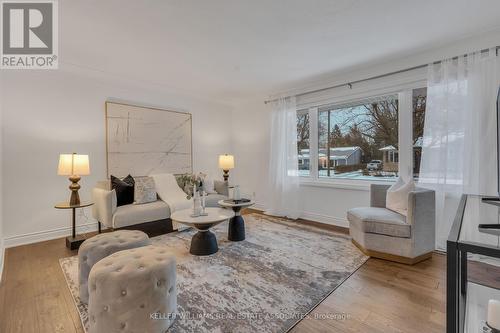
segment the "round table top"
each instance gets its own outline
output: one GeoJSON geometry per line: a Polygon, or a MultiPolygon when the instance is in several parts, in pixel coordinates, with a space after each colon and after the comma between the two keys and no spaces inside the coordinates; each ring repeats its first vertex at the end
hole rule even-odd
{"type": "Polygon", "coordinates": [[[220,206],[225,207],[247,207],[251,206],[255,204],[255,202],[251,200],[251,201],[248,202],[234,203],[225,202],[225,200],[219,200],[218,203],[220,206]]]}
{"type": "Polygon", "coordinates": [[[60,202],[62,203],[57,203],[54,207],[57,209],[64,209],[81,208],[90,206],[94,204],[93,202],[82,202],[78,205],[70,205],[70,203],[68,202],[60,202]]]}
{"type": "Polygon", "coordinates": [[[176,211],[171,215],[171,219],[175,221],[184,224],[191,225],[198,224],[196,225],[207,224],[213,224],[218,222],[222,222],[235,216],[233,211],[221,208],[205,208],[205,212],[209,214],[205,216],[192,217],[191,214],[193,213],[192,209],[185,209],[176,211]]]}

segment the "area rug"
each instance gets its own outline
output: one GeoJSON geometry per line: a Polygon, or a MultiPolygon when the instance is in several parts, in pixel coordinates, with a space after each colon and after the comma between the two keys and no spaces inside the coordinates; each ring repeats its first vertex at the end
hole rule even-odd
{"type": "MultiPolygon", "coordinates": [[[[189,254],[190,239],[195,232],[191,230],[159,236],[152,238],[153,245],[162,245],[176,256],[177,263],[178,315],[168,332],[286,332],[346,279],[351,274],[368,259],[351,242],[349,236],[258,214],[245,215],[246,231],[246,240],[239,242],[231,242],[227,240],[227,221],[214,228],[219,244],[219,252],[210,256],[194,256],[189,254]]],[[[81,318],[84,329],[88,331],[87,305],[80,302],[78,288],[78,260],[76,256],[61,259],[60,263],[81,318]]]]}

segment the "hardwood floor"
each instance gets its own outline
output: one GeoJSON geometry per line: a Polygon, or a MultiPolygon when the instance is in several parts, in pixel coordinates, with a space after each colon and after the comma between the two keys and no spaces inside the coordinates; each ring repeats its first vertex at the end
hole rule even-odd
{"type": "MultiPolygon", "coordinates": [[[[413,266],[407,266],[377,259],[370,259],[304,319],[293,328],[291,332],[361,332],[380,333],[395,332],[422,333],[445,332],[445,283],[446,259],[444,255],[434,254],[432,258],[413,266]],[[336,314],[344,314],[349,317],[343,319],[331,318],[336,314]]],[[[75,255],[76,251],[66,250],[64,238],[6,249],[5,263],[2,281],[0,285],[0,333],[18,332],[22,333],[39,332],[83,332],[79,317],[58,262],[59,258],[75,255]]]]}
{"type": "Polygon", "coordinates": [[[378,259],[370,259],[338,288],[310,313],[309,317],[301,321],[290,331],[294,333],[317,332],[355,332],[386,333],[390,332],[421,333],[445,332],[446,303],[445,305],[446,293],[445,276],[446,259],[445,255],[433,254],[432,258],[412,266],[394,263],[378,259]],[[348,318],[328,319],[336,314],[345,314],[348,318]]]}

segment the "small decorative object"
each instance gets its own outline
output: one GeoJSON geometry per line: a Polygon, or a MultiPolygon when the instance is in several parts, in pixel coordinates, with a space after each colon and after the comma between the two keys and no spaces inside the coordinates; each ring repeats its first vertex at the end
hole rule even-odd
{"type": "Polygon", "coordinates": [[[240,200],[241,198],[240,189],[239,185],[235,185],[233,189],[233,200],[236,201],[240,200]]]}
{"type": "Polygon", "coordinates": [[[500,333],[500,301],[498,300],[490,299],[488,303],[487,320],[486,326],[491,329],[491,333],[500,333]]]}
{"type": "Polygon", "coordinates": [[[206,206],[206,199],[207,193],[204,191],[202,191],[201,198],[201,202],[202,210],[200,214],[202,216],[208,216],[208,212],[207,214],[205,210],[206,206]]]}
{"type": "Polygon", "coordinates": [[[196,185],[194,185],[193,190],[194,195],[193,196],[193,212],[192,217],[197,217],[201,215],[202,211],[201,201],[199,192],[196,189],[196,185]]]}
{"type": "Polygon", "coordinates": [[[234,168],[234,157],[235,156],[226,154],[224,155],[220,155],[219,158],[219,166],[223,171],[223,175],[224,181],[228,181],[229,174],[229,170],[234,168]]]}
{"type": "Polygon", "coordinates": [[[78,183],[80,180],[82,175],[90,175],[89,162],[88,155],[79,155],[75,153],[71,154],[61,154],[59,160],[58,171],[58,175],[62,175],[69,176],[69,180],[71,181],[71,185],[68,187],[71,191],[70,201],[69,202],[70,206],[76,205],[80,205],[80,200],[79,196],[78,191],[81,187],[78,183]]]}
{"type": "Polygon", "coordinates": [[[242,198],[238,200],[232,199],[226,199],[222,201],[229,204],[234,204],[247,203],[252,201],[252,200],[244,198],[242,198]]]}

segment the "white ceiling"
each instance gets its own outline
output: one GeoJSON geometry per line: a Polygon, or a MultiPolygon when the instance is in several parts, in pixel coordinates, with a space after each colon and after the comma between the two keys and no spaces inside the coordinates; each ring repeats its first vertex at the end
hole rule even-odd
{"type": "Polygon", "coordinates": [[[358,65],[370,63],[447,43],[500,26],[500,1],[496,0],[241,0],[97,0],[75,1],[59,1],[60,60],[63,65],[72,64],[120,75],[128,78],[202,94],[206,97],[223,100],[232,100],[248,96],[264,96],[288,87],[293,83],[358,65]]]}

